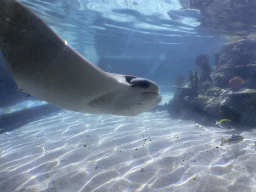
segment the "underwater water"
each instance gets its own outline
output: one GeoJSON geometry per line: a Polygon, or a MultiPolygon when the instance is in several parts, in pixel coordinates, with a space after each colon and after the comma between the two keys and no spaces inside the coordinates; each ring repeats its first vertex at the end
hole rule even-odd
{"type": "MultiPolygon", "coordinates": [[[[207,119],[195,106],[190,113],[182,113],[184,106],[180,106],[178,112],[170,112],[170,103],[180,95],[176,95],[191,88],[190,70],[198,72],[202,80],[204,72],[196,62],[197,57],[202,54],[207,55],[212,70],[222,70],[218,63],[214,54],[230,43],[254,37],[255,32],[254,13],[256,1],[223,1],[223,4],[216,0],[203,2],[198,0],[56,0],[19,0],[21,4],[27,7],[46,22],[48,26],[52,29],[83,56],[103,70],[111,73],[131,75],[150,79],[159,85],[162,99],[157,107],[136,116],[99,115],[65,110],[33,96],[18,88],[8,68],[8,62],[5,58],[5,49],[0,54],[0,192],[25,191],[31,192],[38,191],[96,192],[111,191],[119,192],[152,191],[203,192],[210,191],[227,192],[256,191],[256,138],[255,126],[246,127],[243,115],[255,120],[254,103],[250,103],[249,108],[241,117],[232,111],[220,113],[224,116],[213,115],[215,109],[210,103],[213,99],[209,99],[206,108],[202,113],[208,115],[207,119]],[[254,15],[246,15],[244,9],[248,10],[254,15]],[[218,124],[210,123],[217,119],[218,124]]],[[[210,86],[199,90],[211,95],[210,87],[220,87],[222,95],[229,94],[232,101],[239,103],[236,99],[243,94],[254,102],[254,68],[252,64],[249,69],[251,76],[234,71],[235,75],[229,77],[227,85],[221,87],[219,77],[224,83],[224,78],[216,72],[212,75],[213,82],[210,86]],[[242,77],[241,92],[237,92],[238,87],[236,75],[242,77]],[[251,92],[242,92],[244,87],[249,88],[251,92]]],[[[256,55],[256,48],[253,53],[244,54],[236,60],[243,62],[252,55],[256,55]]],[[[256,62],[256,56],[251,56],[250,64],[256,62]]],[[[220,55],[220,61],[232,57],[220,55]]],[[[3,14],[0,13],[0,26],[2,21],[3,14]]],[[[234,45],[233,51],[241,51],[234,45]]],[[[222,103],[228,99],[223,99],[222,103]]]]}

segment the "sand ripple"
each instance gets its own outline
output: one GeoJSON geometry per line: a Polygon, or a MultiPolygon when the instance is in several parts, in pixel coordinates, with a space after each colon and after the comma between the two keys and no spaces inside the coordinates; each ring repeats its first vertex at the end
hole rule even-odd
{"type": "Polygon", "coordinates": [[[203,127],[190,121],[171,120],[166,112],[152,113],[144,113],[136,117],[119,117],[107,115],[103,116],[74,113],[64,111],[44,119],[33,122],[10,133],[0,135],[0,192],[23,191],[33,192],[38,191],[73,191],[84,192],[95,191],[99,192],[120,191],[141,191],[145,192],[156,191],[185,191],[255,191],[255,179],[256,168],[255,141],[256,131],[240,132],[246,139],[242,142],[237,144],[220,146],[220,137],[228,137],[235,133],[235,130],[227,130],[214,127],[203,127]]]}

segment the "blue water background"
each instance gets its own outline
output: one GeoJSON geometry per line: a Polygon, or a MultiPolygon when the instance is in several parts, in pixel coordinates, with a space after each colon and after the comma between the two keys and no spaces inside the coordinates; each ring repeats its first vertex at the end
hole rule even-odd
{"type": "MultiPolygon", "coordinates": [[[[178,0],[174,1],[142,0],[96,0],[92,1],[78,0],[74,1],[66,0],[21,0],[22,3],[27,6],[47,22],[51,27],[54,30],[72,46],[88,59],[103,69],[110,72],[125,74],[130,74],[151,79],[160,85],[162,93],[173,91],[171,88],[174,84],[173,78],[180,76],[187,76],[190,70],[200,70],[194,63],[196,57],[201,54],[206,54],[209,56],[211,65],[214,62],[213,57],[214,53],[220,49],[227,41],[223,35],[211,33],[206,30],[199,30],[201,14],[199,10],[191,9],[183,9],[178,0]]],[[[10,77],[8,85],[2,86],[1,97],[5,97],[1,100],[2,106],[14,103],[9,100],[15,101],[13,95],[17,96],[15,84],[10,77]]],[[[1,77],[6,76],[7,72],[1,69],[1,77]]],[[[4,60],[1,56],[1,61],[3,64],[4,60]]]]}

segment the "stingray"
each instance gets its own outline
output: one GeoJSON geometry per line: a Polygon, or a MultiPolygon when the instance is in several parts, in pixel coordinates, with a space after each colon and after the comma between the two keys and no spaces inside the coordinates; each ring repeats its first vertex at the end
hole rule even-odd
{"type": "Polygon", "coordinates": [[[70,45],[51,29],[47,26],[48,25],[26,7],[20,3],[14,0],[0,0],[0,48],[4,57],[7,62],[7,67],[16,83],[19,89],[41,100],[44,100],[61,108],[73,111],[80,112],[98,114],[108,114],[130,116],[137,115],[154,107],[161,101],[161,97],[159,93],[159,86],[151,80],[131,75],[125,75],[105,72],[89,61],[80,54],[74,49],[70,45]]]}

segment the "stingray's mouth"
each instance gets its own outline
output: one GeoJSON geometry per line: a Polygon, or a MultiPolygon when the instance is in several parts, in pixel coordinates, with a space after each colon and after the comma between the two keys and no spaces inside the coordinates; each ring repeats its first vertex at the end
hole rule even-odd
{"type": "Polygon", "coordinates": [[[152,99],[153,98],[157,98],[159,101],[159,103],[162,99],[161,94],[160,96],[159,92],[143,92],[142,95],[144,95],[144,96],[152,99]]]}

